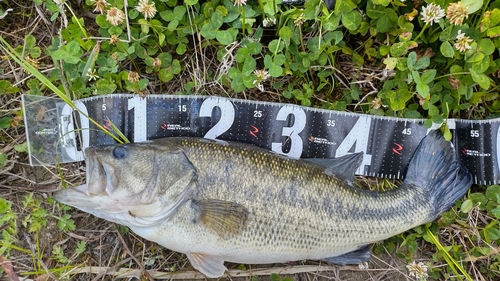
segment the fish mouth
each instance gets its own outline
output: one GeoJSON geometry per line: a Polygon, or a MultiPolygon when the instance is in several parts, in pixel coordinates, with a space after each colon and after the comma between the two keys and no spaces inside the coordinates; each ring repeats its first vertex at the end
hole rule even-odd
{"type": "Polygon", "coordinates": [[[53,195],[57,201],[79,208],[80,207],[96,208],[100,206],[91,200],[97,197],[109,197],[114,187],[117,183],[117,177],[115,174],[115,169],[110,165],[103,162],[97,155],[96,150],[92,148],[88,148],[85,152],[86,156],[86,184],[71,187],[57,191],[53,195]]]}
{"type": "MultiPolygon", "coordinates": [[[[118,178],[114,167],[102,161],[94,149],[91,148],[86,151],[87,159],[86,163],[87,175],[87,188],[86,193],[88,197],[104,195],[109,196],[117,184],[118,178]]],[[[82,187],[79,189],[83,189],[83,185],[82,187]]]]}
{"type": "MultiPolygon", "coordinates": [[[[136,197],[132,200],[128,200],[131,198],[124,198],[124,193],[116,194],[115,189],[122,184],[120,181],[120,171],[123,167],[106,158],[113,146],[103,148],[97,147],[89,147],[85,150],[86,162],[86,184],[68,188],[64,190],[68,190],[73,189],[77,194],[84,195],[90,198],[111,198],[114,200],[125,200],[121,203],[137,203],[136,197]]],[[[157,183],[158,171],[155,169],[152,174],[143,191],[139,193],[140,199],[146,199],[145,202],[153,201],[155,188],[157,183]]]]}

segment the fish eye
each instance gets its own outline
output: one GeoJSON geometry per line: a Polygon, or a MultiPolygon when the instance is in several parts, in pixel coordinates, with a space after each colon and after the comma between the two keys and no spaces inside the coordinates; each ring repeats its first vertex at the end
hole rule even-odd
{"type": "Polygon", "coordinates": [[[113,156],[118,159],[121,159],[127,156],[127,152],[126,148],[122,147],[123,146],[118,146],[113,149],[113,156]]]}

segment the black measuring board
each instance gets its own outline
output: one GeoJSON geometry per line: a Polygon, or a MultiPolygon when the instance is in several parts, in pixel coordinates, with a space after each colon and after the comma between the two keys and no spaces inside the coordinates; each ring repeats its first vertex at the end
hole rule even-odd
{"type": "MultiPolygon", "coordinates": [[[[58,99],[28,96],[24,94],[23,101],[27,112],[37,112],[42,108],[56,108],[57,116],[53,122],[38,122],[35,114],[26,114],[25,119],[28,139],[31,143],[30,164],[55,163],[55,153],[61,163],[84,160],[83,148],[116,142],[92,124],[85,115],[112,132],[111,124],[116,125],[132,143],[166,137],[189,136],[243,142],[262,147],[295,158],[333,158],[356,152],[364,152],[363,162],[356,173],[362,175],[399,179],[403,178],[410,159],[422,139],[429,131],[423,124],[423,119],[408,119],[367,115],[304,107],[296,105],[254,101],[208,96],[150,95],[145,98],[130,94],[114,94],[87,98],[75,101],[75,105],[83,114],[79,113],[58,99]]],[[[447,121],[453,135],[452,140],[458,156],[473,175],[475,183],[492,184],[500,182],[498,153],[499,147],[499,119],[483,120],[465,120],[451,119],[447,121]]]]}
{"type": "Polygon", "coordinates": [[[474,177],[474,182],[486,184],[494,184],[499,182],[499,167],[500,129],[498,118],[490,120],[473,121],[467,120],[460,120],[460,122],[456,122],[456,126],[453,132],[455,136],[461,136],[454,139],[454,144],[457,150],[460,154],[460,159],[466,166],[474,177]]]}

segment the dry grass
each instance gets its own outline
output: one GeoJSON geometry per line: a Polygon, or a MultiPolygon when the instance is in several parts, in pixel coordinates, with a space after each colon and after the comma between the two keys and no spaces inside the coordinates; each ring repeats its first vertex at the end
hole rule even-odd
{"type": "MultiPolygon", "coordinates": [[[[0,168],[0,197],[12,202],[13,209],[17,217],[16,249],[12,249],[8,258],[15,273],[23,280],[123,280],[206,279],[202,275],[194,271],[184,255],[172,252],[122,229],[113,224],[75,210],[70,213],[77,226],[75,231],[62,232],[57,226],[57,219],[62,213],[59,207],[48,202],[51,192],[61,188],[63,178],[66,183],[72,185],[84,182],[85,176],[81,163],[67,164],[60,167],[30,167],[25,153],[17,152],[13,147],[26,141],[21,120],[8,129],[0,131],[0,151],[7,155],[7,165],[0,168]],[[32,194],[34,201],[40,202],[40,207],[48,211],[47,223],[40,231],[29,232],[25,222],[35,208],[23,205],[32,194]],[[71,259],[66,267],[56,261],[53,252],[54,246],[60,247],[66,257],[71,259]],[[72,259],[79,242],[86,242],[86,251],[72,259]]],[[[272,272],[298,280],[413,280],[408,275],[405,261],[388,252],[378,256],[374,255],[365,269],[355,266],[333,266],[317,261],[296,262],[292,264],[258,265],[248,265],[243,269],[238,264],[228,264],[230,280],[248,280],[256,276],[261,280],[267,280],[272,272]]],[[[177,91],[186,80],[198,81],[196,91],[247,99],[280,102],[281,94],[273,92],[247,92],[237,95],[229,92],[218,82],[207,82],[203,74],[210,71],[223,76],[225,66],[232,64],[230,55],[222,64],[215,59],[215,51],[195,44],[198,51],[190,60],[183,62],[186,66],[184,72],[165,88],[152,84],[148,91],[171,92],[177,91]]],[[[8,18],[0,21],[0,35],[13,46],[23,45],[24,36],[30,34],[36,37],[38,46],[43,49],[49,45],[52,37],[57,35],[64,23],[64,18],[50,23],[48,15],[31,1],[11,0],[9,4],[14,10],[8,18]]],[[[356,71],[346,58],[340,58],[340,68],[336,75],[346,89],[350,83],[356,81],[364,87],[367,96],[377,89],[377,82],[386,74],[375,66],[356,71]]],[[[30,76],[1,53],[0,80],[10,80],[14,86],[23,87],[30,76]]],[[[446,243],[459,240],[462,245],[467,245],[479,236],[475,227],[469,228],[469,232],[463,232],[464,226],[455,226],[444,230],[441,237],[446,243]]],[[[20,94],[0,95],[0,117],[11,114],[17,115],[21,109],[20,94]]],[[[485,256],[469,263],[469,273],[477,280],[486,280],[477,269],[478,263],[487,262],[489,257],[485,256]]],[[[421,243],[418,253],[419,261],[432,261],[431,256],[435,249],[426,243],[421,243]]],[[[483,226],[492,220],[477,211],[469,223],[483,226]]],[[[49,57],[41,57],[39,70],[44,74],[54,68],[49,57]]],[[[362,185],[387,187],[383,180],[363,179],[362,185]]],[[[11,280],[7,273],[2,273],[0,280],[11,280]]],[[[2,265],[8,269],[8,263],[3,260],[2,265]]],[[[443,262],[434,266],[445,267],[443,262]]],[[[322,96],[316,96],[317,101],[321,101],[322,96]]],[[[80,11],[83,15],[88,16],[88,12],[80,11]]]]}

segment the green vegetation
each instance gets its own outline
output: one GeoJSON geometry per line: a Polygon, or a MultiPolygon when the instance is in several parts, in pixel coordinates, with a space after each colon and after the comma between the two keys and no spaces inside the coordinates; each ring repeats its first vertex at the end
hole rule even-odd
{"type": "MultiPolygon", "coordinates": [[[[500,76],[500,0],[415,0],[337,0],[334,11],[328,11],[321,0],[307,0],[303,6],[281,5],[281,0],[184,0],[84,0],[82,8],[63,0],[35,0],[21,7],[13,3],[0,2],[0,53],[0,97],[3,105],[0,109],[0,141],[12,149],[0,149],[0,177],[0,259],[26,255],[32,260],[32,268],[24,271],[26,275],[54,274],[58,276],[85,260],[88,244],[84,241],[73,242],[73,249],[67,252],[59,245],[41,246],[39,234],[53,223],[60,232],[74,231],[76,227],[67,208],[46,200],[40,194],[24,191],[24,196],[11,196],[7,186],[24,185],[23,178],[8,179],[7,174],[19,171],[19,157],[24,157],[23,139],[12,137],[22,134],[22,111],[18,102],[6,102],[18,99],[20,93],[39,95],[56,94],[70,103],[74,99],[117,92],[187,94],[208,94],[296,103],[309,106],[379,115],[426,119],[426,125],[440,124],[449,118],[484,119],[500,116],[499,82],[500,76]],[[41,24],[57,26],[49,36],[21,29],[21,33],[7,23],[33,18],[37,10],[48,15],[41,24]],[[47,256],[53,261],[50,267],[45,266],[47,256]],[[24,243],[26,235],[36,238],[24,243]]],[[[408,265],[400,270],[417,279],[490,280],[500,275],[500,206],[500,185],[474,187],[463,201],[437,221],[392,238],[374,246],[374,254],[390,253],[403,260],[408,265]]],[[[155,261],[150,268],[181,268],[185,265],[177,260],[162,267],[155,261]]],[[[386,180],[382,180],[382,189],[393,185],[386,180]]],[[[125,140],[115,131],[117,141],[125,140]]],[[[279,276],[272,275],[271,280],[282,280],[279,276]]],[[[124,258],[114,258],[115,263],[121,262],[124,258]]],[[[157,257],[158,251],[148,249],[157,257]]]]}

